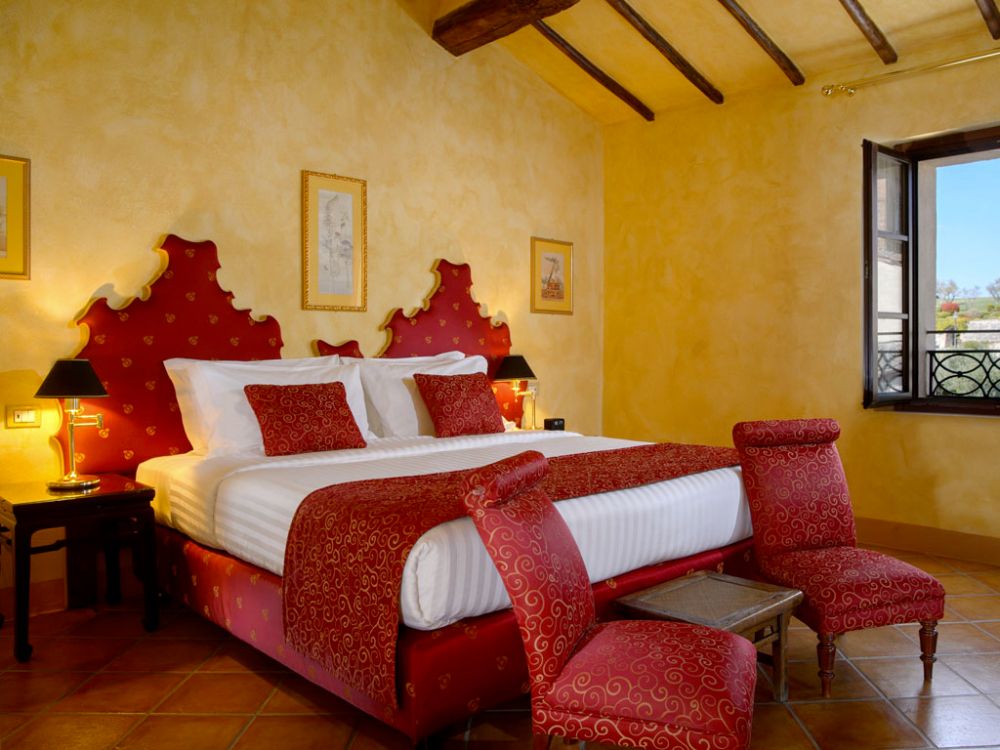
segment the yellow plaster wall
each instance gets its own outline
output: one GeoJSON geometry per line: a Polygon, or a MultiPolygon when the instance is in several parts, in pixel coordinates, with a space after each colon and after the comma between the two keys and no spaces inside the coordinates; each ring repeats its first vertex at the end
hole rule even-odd
{"type": "Polygon", "coordinates": [[[659,116],[653,125],[633,121],[606,129],[606,182],[605,433],[630,437],[731,444],[730,428],[739,419],[832,415],[841,421],[844,432],[840,444],[858,515],[1000,537],[1000,422],[994,419],[909,414],[862,410],[861,269],[861,139],[891,141],[1000,119],[1000,62],[993,60],[860,91],[852,98],[824,99],[815,80],[802,89],[785,88],[729,99],[722,108],[708,105],[659,116]]]}
{"type": "MultiPolygon", "coordinates": [[[[95,293],[121,300],[139,293],[161,262],[153,249],[165,233],[216,241],[222,263],[221,284],[236,293],[236,305],[279,318],[288,356],[308,356],[310,340],[358,338],[369,355],[385,341],[378,329],[392,306],[416,307],[433,284],[433,258],[472,263],[476,298],[511,325],[514,351],[525,355],[541,379],[539,412],[564,416],[570,428],[596,433],[600,426],[603,235],[602,141],[599,126],[500,49],[485,49],[455,60],[393,0],[288,0],[221,1],[3,0],[0,8],[0,153],[32,159],[32,280],[0,282],[0,403],[31,403],[31,395],[55,358],[75,353],[83,341],[72,321],[95,293]],[[300,310],[300,173],[302,169],[336,173],[368,180],[368,311],[360,314],[300,310]],[[530,236],[536,235],[575,242],[575,313],[571,316],[529,314],[530,236]]],[[[59,471],[58,457],[47,441],[58,419],[51,405],[41,430],[0,430],[0,481],[52,476],[59,471]]]]}

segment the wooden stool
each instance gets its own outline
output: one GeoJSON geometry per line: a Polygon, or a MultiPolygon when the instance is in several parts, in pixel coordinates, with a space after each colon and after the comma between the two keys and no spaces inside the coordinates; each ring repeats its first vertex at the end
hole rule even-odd
{"type": "Polygon", "coordinates": [[[772,665],[774,699],[780,702],[787,701],[786,650],[788,621],[792,612],[804,597],[801,591],[713,572],[700,571],[620,598],[615,603],[630,616],[646,619],[673,620],[714,627],[747,637],[756,646],[771,643],[771,655],[758,653],[758,660],[772,665]]]}

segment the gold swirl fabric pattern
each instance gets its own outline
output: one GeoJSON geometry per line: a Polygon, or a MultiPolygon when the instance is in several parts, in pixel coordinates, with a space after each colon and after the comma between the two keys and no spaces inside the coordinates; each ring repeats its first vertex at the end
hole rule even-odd
{"type": "Polygon", "coordinates": [[[485,374],[479,373],[464,375],[439,375],[416,373],[413,377],[433,423],[436,437],[447,437],[504,432],[504,427],[499,406],[491,388],[490,382],[485,374]]]}
{"type": "Polygon", "coordinates": [[[643,748],[735,750],[749,745],[756,674],[756,653],[750,642],[734,634],[696,625],[656,621],[595,622],[593,597],[584,563],[567,526],[541,485],[549,464],[541,454],[530,451],[469,473],[465,481],[464,503],[510,595],[527,656],[536,747],[545,746],[550,735],[643,748]]]}
{"type": "MultiPolygon", "coordinates": [[[[396,680],[399,599],[403,569],[410,550],[424,532],[436,525],[464,516],[463,489],[468,470],[338,483],[310,493],[299,506],[292,521],[286,544],[283,584],[283,624],[289,644],[335,673],[345,684],[395,711],[399,703],[396,680]]],[[[556,457],[549,462],[543,488],[548,497],[558,500],[652,483],[735,464],[738,458],[732,449],[679,444],[654,444],[556,457]]]]}
{"type": "Polygon", "coordinates": [[[931,680],[937,636],[936,625],[944,610],[944,590],[940,582],[922,570],[881,553],[857,548],[853,513],[845,474],[834,442],[840,436],[840,425],[832,418],[746,422],[735,424],[732,435],[738,452],[754,531],[754,545],[759,567],[769,581],[803,591],[804,599],[795,614],[819,635],[820,674],[823,696],[830,698],[835,654],[834,636],[848,631],[911,622],[921,622],[921,649],[925,680],[931,680]]]}
{"type": "Polygon", "coordinates": [[[339,382],[316,384],[290,385],[270,385],[252,384],[244,387],[244,392],[260,426],[265,454],[269,456],[282,456],[310,452],[362,448],[367,445],[354,418],[347,400],[345,385],[339,382]]]}

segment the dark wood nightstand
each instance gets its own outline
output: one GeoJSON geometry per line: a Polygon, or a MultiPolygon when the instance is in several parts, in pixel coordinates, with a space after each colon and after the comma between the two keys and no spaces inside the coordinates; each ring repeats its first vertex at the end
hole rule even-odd
{"type": "Polygon", "coordinates": [[[14,563],[15,610],[14,615],[14,656],[21,663],[30,659],[32,647],[28,640],[30,565],[33,554],[61,549],[68,543],[64,540],[35,547],[30,544],[35,531],[66,526],[68,537],[75,524],[101,528],[101,541],[105,548],[108,582],[108,600],[113,603],[120,599],[118,544],[127,540],[135,541],[136,563],[144,588],[144,625],[147,630],[156,630],[159,621],[155,564],[154,518],[150,503],[155,495],[152,488],[121,476],[107,474],[101,476],[101,485],[90,490],[52,493],[42,481],[0,485],[0,538],[12,548],[14,563]]]}

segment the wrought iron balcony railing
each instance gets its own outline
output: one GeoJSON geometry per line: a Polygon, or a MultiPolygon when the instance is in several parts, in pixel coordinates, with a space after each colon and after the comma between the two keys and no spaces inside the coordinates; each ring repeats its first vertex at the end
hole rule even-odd
{"type": "MultiPolygon", "coordinates": [[[[962,334],[1000,334],[1000,330],[977,330],[973,331],[927,331],[936,336],[944,336],[947,348],[927,350],[929,371],[929,395],[972,398],[1000,398],[1000,342],[996,343],[996,348],[958,348],[962,334]]],[[[980,345],[988,346],[994,343],[990,341],[980,345]]],[[[981,344],[977,340],[966,345],[981,344]]]]}

